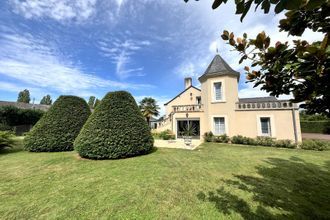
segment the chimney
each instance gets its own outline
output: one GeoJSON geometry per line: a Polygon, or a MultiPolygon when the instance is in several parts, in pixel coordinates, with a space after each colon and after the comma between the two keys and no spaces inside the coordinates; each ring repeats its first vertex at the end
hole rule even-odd
{"type": "Polygon", "coordinates": [[[190,88],[188,87],[192,86],[192,78],[190,77],[188,77],[184,79],[184,81],[185,89],[190,88]]]}

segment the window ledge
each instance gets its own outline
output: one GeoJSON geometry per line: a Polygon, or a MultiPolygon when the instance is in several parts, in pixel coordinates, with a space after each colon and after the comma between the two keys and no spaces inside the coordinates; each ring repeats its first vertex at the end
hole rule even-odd
{"type": "Polygon", "coordinates": [[[211,103],[212,104],[222,103],[226,103],[226,100],[222,100],[218,101],[213,100],[211,103]]]}

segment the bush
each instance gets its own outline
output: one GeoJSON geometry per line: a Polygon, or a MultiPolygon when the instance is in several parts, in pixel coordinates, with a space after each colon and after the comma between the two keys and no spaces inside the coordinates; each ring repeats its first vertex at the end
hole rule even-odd
{"type": "Polygon", "coordinates": [[[173,134],[171,130],[168,129],[159,133],[159,138],[165,140],[174,140],[175,138],[175,134],[173,134]]]}
{"type": "Polygon", "coordinates": [[[241,135],[236,135],[238,136],[233,136],[231,140],[231,143],[236,144],[252,145],[257,145],[257,143],[255,139],[247,137],[245,137],[241,135]]]}
{"type": "Polygon", "coordinates": [[[302,144],[300,146],[302,149],[307,150],[315,150],[319,151],[328,150],[330,149],[330,142],[318,140],[303,140],[302,144]]]}
{"type": "Polygon", "coordinates": [[[96,108],[82,129],[74,143],[75,148],[81,157],[96,159],[114,159],[130,157],[148,153],[153,149],[153,139],[148,125],[137,105],[133,97],[128,92],[122,91],[112,92],[107,94],[96,108]]]}
{"type": "Polygon", "coordinates": [[[270,137],[262,137],[260,136],[256,138],[256,143],[257,145],[266,146],[273,146],[275,143],[274,139],[270,137]]]}
{"type": "Polygon", "coordinates": [[[15,144],[14,138],[13,140],[14,136],[13,133],[8,131],[0,131],[0,150],[1,150],[5,148],[10,148],[14,147],[14,142],[15,144]]]}
{"type": "Polygon", "coordinates": [[[73,150],[73,143],[79,132],[90,114],[90,109],[85,100],[81,98],[74,96],[60,96],[56,101],[26,136],[24,146],[26,150],[33,152],[50,152],[69,151],[73,150]]]}
{"type": "Polygon", "coordinates": [[[296,148],[296,144],[294,144],[290,141],[292,140],[279,140],[275,141],[273,145],[274,147],[283,148],[296,148]]]}
{"type": "Polygon", "coordinates": [[[209,132],[205,132],[203,138],[204,136],[204,141],[207,142],[212,142],[213,141],[213,137],[214,137],[213,133],[211,131],[209,132]]]}
{"type": "Polygon", "coordinates": [[[301,129],[302,133],[321,133],[330,134],[330,121],[301,121],[300,123],[301,125],[301,129]]]}
{"type": "Polygon", "coordinates": [[[229,136],[228,136],[225,134],[218,136],[214,136],[212,140],[213,142],[220,143],[228,143],[230,140],[229,136]]]}

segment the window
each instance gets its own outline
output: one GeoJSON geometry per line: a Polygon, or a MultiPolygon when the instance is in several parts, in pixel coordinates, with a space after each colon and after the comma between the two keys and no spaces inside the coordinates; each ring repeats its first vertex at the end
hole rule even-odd
{"type": "Polygon", "coordinates": [[[223,117],[215,117],[214,120],[214,131],[215,135],[221,135],[226,133],[225,126],[225,118],[223,117]]]}
{"type": "Polygon", "coordinates": [[[218,82],[214,83],[214,100],[217,101],[221,101],[222,99],[222,86],[221,82],[218,82]]]}
{"type": "Polygon", "coordinates": [[[201,104],[201,98],[202,97],[198,96],[196,98],[196,104],[199,105],[201,104]]]}
{"type": "Polygon", "coordinates": [[[262,117],[260,118],[261,128],[261,134],[267,136],[271,136],[271,132],[270,119],[269,117],[262,117]]]}

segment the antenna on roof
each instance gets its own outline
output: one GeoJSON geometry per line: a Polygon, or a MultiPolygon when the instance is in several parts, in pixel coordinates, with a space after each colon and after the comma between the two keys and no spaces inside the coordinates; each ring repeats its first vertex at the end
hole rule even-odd
{"type": "Polygon", "coordinates": [[[216,54],[219,54],[218,50],[218,46],[217,44],[216,50],[216,54]]]}

